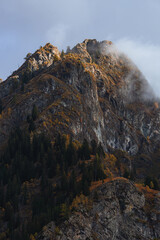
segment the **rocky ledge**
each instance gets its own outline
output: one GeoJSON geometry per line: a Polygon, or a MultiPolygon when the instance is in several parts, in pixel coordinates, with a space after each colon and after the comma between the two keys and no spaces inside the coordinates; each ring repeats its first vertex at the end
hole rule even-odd
{"type": "Polygon", "coordinates": [[[77,205],[74,204],[74,211],[67,221],[66,221],[58,227],[56,227],[53,221],[43,228],[42,232],[37,236],[37,240],[49,240],[53,239],[58,240],[109,240],[113,239],[116,240],[135,240],[142,239],[140,240],[160,239],[160,196],[158,192],[148,189],[149,193],[148,197],[131,182],[122,178],[120,178],[103,184],[93,191],[90,197],[88,198],[80,196],[80,200],[76,199],[77,205]]]}

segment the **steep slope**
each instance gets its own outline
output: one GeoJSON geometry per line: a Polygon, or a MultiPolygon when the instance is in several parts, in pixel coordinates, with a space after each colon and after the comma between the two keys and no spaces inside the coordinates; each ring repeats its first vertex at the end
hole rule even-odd
{"type": "MultiPolygon", "coordinates": [[[[5,81],[0,84],[0,97],[2,104],[2,111],[0,117],[0,143],[2,148],[11,132],[19,125],[22,129],[29,129],[37,133],[44,132],[53,139],[58,132],[71,135],[75,139],[82,142],[85,137],[89,142],[93,139],[101,143],[105,151],[110,151],[115,149],[119,149],[127,152],[133,156],[141,154],[151,154],[158,150],[160,139],[160,112],[158,103],[150,86],[142,74],[132,62],[123,54],[119,52],[111,42],[107,41],[100,42],[86,39],[83,43],[77,44],[68,54],[60,54],[57,48],[48,43],[33,54],[28,56],[24,64],[5,81]],[[34,106],[38,108],[38,118],[34,120],[34,123],[29,120],[34,106]]],[[[145,157],[146,165],[141,164],[142,161],[134,158],[130,167],[140,167],[142,172],[144,168],[153,165],[151,155],[150,159],[145,157]]],[[[158,167],[156,162],[153,168],[158,167]]]]}
{"type": "Polygon", "coordinates": [[[46,239],[99,239],[154,239],[159,237],[159,192],[152,189],[158,189],[160,165],[159,161],[160,155],[160,114],[159,103],[147,81],[135,65],[124,54],[119,52],[111,41],[100,42],[87,39],[82,43],[78,44],[66,53],[60,53],[57,48],[48,43],[33,54],[28,54],[23,65],[6,80],[0,84],[0,144],[1,148],[0,165],[0,224],[0,238],[5,239],[46,239]],[[91,192],[97,180],[97,187],[89,197],[82,196],[82,202],[88,205],[89,211],[80,203],[80,208],[70,215],[70,211],[77,207],[77,201],[81,200],[80,193],[89,195],[89,185],[91,192]],[[150,186],[151,189],[139,185],[141,192],[128,180],[121,179],[112,180],[118,176],[124,176],[142,184],[150,186]],[[59,225],[59,229],[52,223],[45,227],[40,235],[30,236],[41,229],[43,225],[53,220],[59,225]],[[48,237],[47,233],[51,231],[51,236],[48,237]],[[102,185],[100,180],[105,181],[102,185]],[[76,217],[81,215],[81,219],[76,217]],[[132,227],[132,231],[128,230],[132,227]]]}
{"type": "Polygon", "coordinates": [[[143,151],[147,152],[153,149],[158,144],[160,135],[159,130],[159,112],[158,103],[154,104],[154,95],[152,90],[147,82],[141,73],[127,57],[117,51],[112,43],[107,41],[99,42],[95,40],[86,40],[74,47],[71,52],[60,57],[60,54],[56,47],[48,44],[43,48],[42,47],[27,59],[25,63],[4,82],[0,86],[0,98],[2,101],[3,109],[0,120],[1,129],[0,136],[0,143],[4,142],[7,138],[9,132],[14,128],[18,126],[27,127],[26,121],[27,115],[31,114],[34,103],[38,107],[39,117],[35,123],[37,132],[45,131],[53,137],[55,132],[62,131],[70,134],[75,138],[81,141],[84,137],[89,140],[96,139],[101,142],[106,151],[110,147],[127,151],[134,156],[143,145],[143,151]]]}
{"type": "Polygon", "coordinates": [[[89,198],[82,195],[74,200],[71,207],[73,209],[73,213],[67,221],[66,221],[57,228],[53,222],[44,227],[43,230],[36,239],[41,240],[53,239],[58,240],[70,240],[74,239],[84,240],[88,239],[93,240],[99,239],[104,240],[108,240],[112,239],[119,240],[135,240],[139,239],[143,240],[156,239],[160,236],[160,225],[159,221],[160,215],[159,208],[160,210],[160,197],[158,192],[155,191],[149,192],[152,197],[152,206],[150,206],[150,213],[147,212],[149,201],[142,192],[141,192],[130,182],[124,179],[117,179],[103,184],[95,190],[89,198]]]}

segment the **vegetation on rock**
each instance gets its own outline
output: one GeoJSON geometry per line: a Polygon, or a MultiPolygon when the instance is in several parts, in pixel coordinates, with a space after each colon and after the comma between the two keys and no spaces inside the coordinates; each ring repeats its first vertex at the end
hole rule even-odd
{"type": "Polygon", "coordinates": [[[112,231],[127,239],[143,239],[146,232],[149,239],[153,239],[160,235],[157,229],[159,216],[156,210],[160,208],[158,194],[160,178],[159,174],[160,144],[159,101],[155,97],[146,80],[138,69],[127,57],[112,51],[115,45],[108,41],[99,42],[95,40],[86,39],[83,43],[77,44],[73,49],[67,48],[67,52],[59,52],[57,48],[48,43],[32,54],[27,54],[25,63],[6,80],[0,84],[0,148],[1,152],[0,161],[0,239],[15,240],[28,240],[43,239],[38,233],[43,228],[44,235],[50,231],[50,238],[59,239],[63,238],[74,239],[75,233],[70,227],[84,229],[86,239],[96,239],[101,238],[101,231],[109,236],[106,240],[113,238],[112,231]],[[128,236],[131,226],[135,226],[132,235],[128,236]],[[64,238],[63,234],[67,228],[70,232],[64,238]],[[117,224],[123,228],[116,231],[115,231],[117,224]],[[134,185],[133,181],[137,183],[137,189],[134,185]],[[113,215],[112,222],[109,218],[113,215]],[[106,226],[104,231],[102,226],[106,226]],[[137,228],[142,230],[137,232],[137,228]],[[140,231],[143,235],[138,235],[140,231]]]}

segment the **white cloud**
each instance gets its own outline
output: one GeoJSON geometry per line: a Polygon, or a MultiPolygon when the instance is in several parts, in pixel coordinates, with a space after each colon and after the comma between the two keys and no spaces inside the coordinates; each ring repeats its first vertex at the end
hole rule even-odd
{"type": "Polygon", "coordinates": [[[140,41],[136,41],[128,39],[120,39],[115,42],[117,47],[122,51],[129,56],[132,61],[136,64],[148,81],[152,87],[156,94],[156,95],[160,97],[160,45],[154,45],[150,43],[145,43],[140,41]]]}
{"type": "Polygon", "coordinates": [[[49,29],[46,34],[46,41],[52,42],[54,45],[61,49],[64,45],[66,40],[67,33],[69,29],[70,28],[66,25],[62,24],[57,24],[57,25],[49,29]]]}
{"type": "Polygon", "coordinates": [[[52,0],[1,0],[0,11],[0,26],[1,32],[0,39],[1,47],[0,51],[1,55],[0,62],[0,77],[5,79],[9,74],[11,69],[14,69],[15,65],[20,64],[27,52],[34,52],[41,45],[45,45],[47,41],[52,43],[52,44],[65,49],[67,45],[73,46],[79,42],[81,42],[86,38],[94,38],[105,41],[106,36],[110,36],[106,40],[111,40],[120,39],[126,36],[130,39],[142,37],[143,39],[147,39],[154,43],[160,43],[160,34],[158,30],[158,24],[160,21],[160,0],[136,0],[132,1],[124,0],[103,0],[99,1],[95,0],[58,0],[60,1],[52,0]],[[10,39],[6,41],[6,35],[10,39]]]}

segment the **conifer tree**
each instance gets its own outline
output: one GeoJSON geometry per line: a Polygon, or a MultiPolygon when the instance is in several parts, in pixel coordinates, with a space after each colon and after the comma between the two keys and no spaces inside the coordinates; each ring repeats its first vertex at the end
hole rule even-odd
{"type": "Polygon", "coordinates": [[[0,115],[2,113],[3,107],[2,100],[0,98],[0,115]]]}
{"type": "Polygon", "coordinates": [[[34,122],[38,117],[38,109],[36,105],[34,103],[32,111],[32,118],[34,122]]]}

